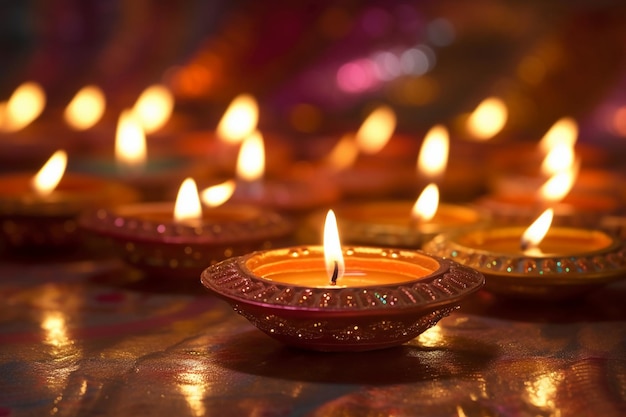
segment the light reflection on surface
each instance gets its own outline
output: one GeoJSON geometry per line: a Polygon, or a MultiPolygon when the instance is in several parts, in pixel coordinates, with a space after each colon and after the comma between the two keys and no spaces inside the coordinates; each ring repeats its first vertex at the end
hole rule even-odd
{"type": "Polygon", "coordinates": [[[45,375],[49,389],[62,389],[71,373],[75,371],[78,367],[76,363],[80,356],[82,351],[75,343],[69,334],[66,317],[61,311],[52,310],[45,312],[40,326],[44,333],[44,338],[43,343],[50,348],[50,353],[56,365],[45,375]]]}
{"type": "Polygon", "coordinates": [[[428,329],[417,337],[419,344],[425,347],[436,347],[441,345],[444,339],[439,324],[428,329]]]}
{"type": "Polygon", "coordinates": [[[207,392],[209,387],[207,382],[204,377],[205,373],[205,370],[201,363],[194,363],[190,369],[179,374],[178,377],[178,388],[183,395],[190,409],[195,416],[203,416],[207,412],[203,401],[204,396],[207,392]]]}
{"type": "Polygon", "coordinates": [[[554,371],[539,376],[533,381],[526,381],[525,386],[529,401],[534,405],[540,408],[549,409],[555,409],[556,406],[555,401],[559,383],[563,380],[563,376],[560,372],[554,371]]]}

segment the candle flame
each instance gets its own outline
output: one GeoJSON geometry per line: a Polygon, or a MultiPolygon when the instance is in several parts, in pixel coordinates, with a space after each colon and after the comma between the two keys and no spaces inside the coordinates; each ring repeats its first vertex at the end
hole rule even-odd
{"type": "Polygon", "coordinates": [[[88,85],[79,90],[64,110],[64,119],[69,126],[75,130],[83,131],[90,128],[98,122],[103,116],[106,104],[105,96],[102,90],[98,87],[94,85],[88,85]]]}
{"type": "Polygon", "coordinates": [[[390,139],[396,127],[396,116],[393,110],[387,106],[380,106],[371,113],[362,124],[356,134],[356,142],[359,149],[363,152],[369,154],[374,154],[379,152],[387,143],[390,139]]]}
{"type": "Polygon", "coordinates": [[[345,134],[326,157],[326,165],[335,171],[341,171],[353,165],[357,158],[358,154],[358,148],[355,142],[354,137],[350,134],[345,134]]]}
{"type": "Polygon", "coordinates": [[[565,143],[556,143],[547,154],[542,163],[541,168],[541,172],[545,175],[550,176],[562,171],[565,171],[571,169],[575,162],[575,152],[572,145],[565,143]]]}
{"type": "Polygon", "coordinates": [[[149,134],[157,131],[163,127],[171,117],[174,105],[174,98],[168,87],[158,84],[150,86],[143,91],[133,107],[133,111],[141,124],[145,132],[149,134]]]}
{"type": "Polygon", "coordinates": [[[115,146],[115,155],[118,165],[130,169],[142,169],[145,164],[147,156],[146,141],[145,134],[138,119],[137,119],[133,111],[125,110],[120,115],[117,127],[115,146]]]}
{"type": "Polygon", "coordinates": [[[531,249],[535,249],[540,243],[548,232],[553,219],[553,209],[548,207],[524,232],[520,241],[520,248],[525,251],[531,249]]]}
{"type": "Polygon", "coordinates": [[[202,218],[202,209],[198,193],[197,185],[192,178],[186,178],[181,185],[176,199],[174,211],[174,219],[178,222],[188,220],[196,220],[202,218]]]}
{"type": "Polygon", "coordinates": [[[225,203],[233,194],[235,190],[236,186],[234,180],[229,180],[219,184],[204,189],[201,193],[201,198],[203,203],[210,207],[216,207],[221,205],[225,203]]]}
{"type": "Polygon", "coordinates": [[[493,96],[482,101],[471,114],[467,121],[467,129],[473,138],[480,140],[486,140],[490,139],[501,131],[507,121],[508,111],[505,103],[500,99],[493,96]]]}
{"type": "Polygon", "coordinates": [[[324,254],[325,266],[327,274],[332,283],[333,283],[340,279],[345,274],[345,265],[341,247],[337,225],[336,217],[333,210],[329,210],[325,219],[323,239],[324,254]]]}
{"type": "Polygon", "coordinates": [[[258,121],[258,105],[254,97],[248,94],[241,94],[232,101],[219,122],[216,130],[219,138],[224,142],[232,144],[239,144],[247,137],[253,133],[256,129],[258,121]]]}
{"type": "Polygon", "coordinates": [[[34,82],[26,82],[19,86],[13,93],[6,104],[2,126],[3,130],[10,132],[15,132],[20,130],[27,126],[39,116],[45,107],[46,101],[45,93],[42,87],[38,84],[34,82]]]}
{"type": "Polygon", "coordinates": [[[541,186],[539,193],[541,200],[548,202],[556,202],[560,201],[571,191],[578,173],[578,167],[577,165],[567,170],[562,171],[555,174],[541,186]]]}
{"type": "Polygon", "coordinates": [[[447,163],[449,148],[449,138],[447,129],[441,125],[436,125],[429,130],[422,144],[418,158],[417,165],[418,172],[432,179],[440,177],[444,173],[447,163]]]}
{"type": "Polygon", "coordinates": [[[578,126],[574,119],[567,117],[565,117],[560,119],[548,130],[539,143],[539,147],[544,154],[546,154],[559,143],[566,144],[573,148],[577,140],[578,132],[578,126]]]}
{"type": "Polygon", "coordinates": [[[437,211],[439,203],[439,191],[437,185],[433,183],[428,184],[417,199],[412,209],[411,218],[419,222],[426,222],[432,219],[435,215],[437,211]]]}
{"type": "Polygon", "coordinates": [[[239,151],[237,162],[237,176],[242,180],[251,182],[259,179],[263,177],[265,166],[265,155],[263,137],[259,131],[255,131],[244,140],[239,151]]]}
{"type": "Polygon", "coordinates": [[[50,194],[57,186],[62,178],[66,168],[67,162],[67,153],[63,150],[58,150],[53,154],[32,179],[32,189],[40,196],[45,196],[50,194]]]}

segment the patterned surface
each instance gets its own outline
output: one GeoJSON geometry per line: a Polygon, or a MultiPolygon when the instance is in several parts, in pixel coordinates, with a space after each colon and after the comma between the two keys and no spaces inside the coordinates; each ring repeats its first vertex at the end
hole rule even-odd
{"type": "Polygon", "coordinates": [[[626,288],[623,281],[567,304],[551,305],[498,299],[481,291],[435,327],[401,347],[365,353],[313,353],[284,347],[252,326],[225,303],[208,295],[199,283],[147,280],[125,270],[115,261],[75,261],[62,264],[16,264],[4,262],[0,268],[0,416],[82,415],[117,416],[158,415],[355,416],[617,416],[626,414],[626,309],[623,304],[626,288]]]}

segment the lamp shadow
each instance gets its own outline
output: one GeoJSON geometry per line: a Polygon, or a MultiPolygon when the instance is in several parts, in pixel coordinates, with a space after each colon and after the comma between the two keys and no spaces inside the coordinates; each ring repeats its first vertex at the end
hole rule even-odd
{"type": "Polygon", "coordinates": [[[459,338],[452,338],[447,341],[447,347],[432,348],[421,346],[414,340],[404,345],[392,348],[365,352],[323,352],[309,351],[285,346],[259,331],[251,330],[234,336],[220,347],[214,354],[220,366],[239,372],[260,376],[315,383],[373,385],[387,385],[471,375],[475,375],[487,366],[497,355],[497,347],[459,338]]]}

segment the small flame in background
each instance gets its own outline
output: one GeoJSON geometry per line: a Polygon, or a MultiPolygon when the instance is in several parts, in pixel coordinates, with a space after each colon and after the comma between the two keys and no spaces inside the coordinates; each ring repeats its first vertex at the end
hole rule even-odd
{"type": "Polygon", "coordinates": [[[259,113],[258,105],[254,97],[248,94],[241,94],[232,101],[219,122],[216,131],[218,136],[223,142],[231,144],[239,144],[256,130],[258,121],[259,113]]]}
{"type": "Polygon", "coordinates": [[[32,187],[36,194],[43,196],[49,195],[57,186],[63,177],[67,164],[67,153],[63,150],[59,150],[55,152],[32,179],[32,187]]]}
{"type": "Polygon", "coordinates": [[[449,151],[449,137],[447,129],[441,125],[436,125],[428,131],[422,144],[417,161],[417,167],[418,173],[428,178],[433,180],[441,177],[445,171],[447,163],[449,151]]]}
{"type": "Polygon", "coordinates": [[[360,151],[367,154],[376,154],[386,145],[394,133],[396,126],[396,115],[390,107],[386,106],[380,106],[373,111],[364,121],[355,136],[357,145],[360,151]]]}
{"type": "Polygon", "coordinates": [[[265,154],[263,138],[260,132],[255,131],[244,140],[242,144],[238,155],[236,173],[237,171],[237,177],[245,181],[252,182],[257,180],[263,177],[265,168],[265,154]]]}
{"type": "Polygon", "coordinates": [[[64,110],[64,120],[72,129],[80,131],[89,129],[95,125],[103,116],[106,106],[106,99],[102,90],[98,87],[94,85],[88,85],[79,90],[64,110]]]}
{"type": "Polygon", "coordinates": [[[125,110],[120,115],[117,127],[115,146],[115,155],[118,166],[131,170],[141,170],[145,165],[147,157],[147,150],[145,134],[138,119],[133,112],[129,110],[125,110]]]}
{"type": "Polygon", "coordinates": [[[196,220],[202,218],[202,208],[199,197],[196,182],[191,178],[186,178],[181,185],[176,199],[174,213],[174,219],[178,222],[188,220],[196,220]]]}
{"type": "Polygon", "coordinates": [[[417,199],[412,209],[411,216],[413,220],[420,222],[426,222],[432,219],[436,214],[439,203],[439,190],[436,184],[432,183],[426,186],[417,199]]]}
{"type": "Polygon", "coordinates": [[[170,120],[174,106],[174,97],[168,88],[163,85],[157,84],[147,87],[141,94],[134,105],[132,110],[144,130],[147,134],[154,133],[163,127],[170,120]]]}
{"type": "Polygon", "coordinates": [[[481,102],[468,118],[466,127],[471,136],[477,140],[483,141],[490,139],[499,133],[505,126],[508,116],[508,112],[505,102],[496,97],[490,97],[481,102]]]}
{"type": "Polygon", "coordinates": [[[234,180],[229,180],[219,184],[203,189],[200,194],[202,202],[206,205],[210,207],[216,207],[221,205],[228,201],[235,191],[236,185],[234,180]]]}
{"type": "Polygon", "coordinates": [[[554,213],[552,208],[548,208],[525,230],[521,238],[520,243],[521,249],[525,251],[527,250],[536,249],[546,235],[552,223],[554,213]]]}
{"type": "Polygon", "coordinates": [[[0,130],[8,132],[15,132],[21,130],[35,120],[42,112],[46,104],[46,96],[42,87],[38,84],[34,82],[26,82],[19,86],[13,93],[7,102],[0,106],[0,111],[2,114],[0,117],[0,130]]]}

